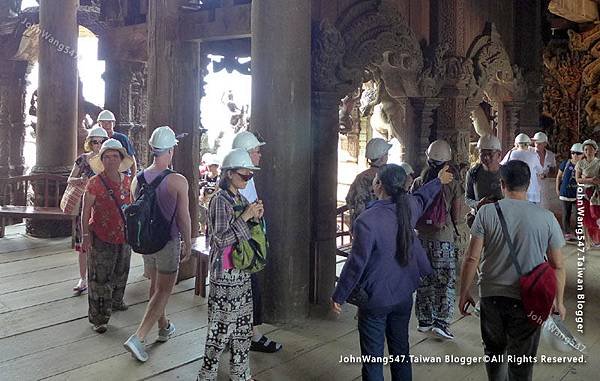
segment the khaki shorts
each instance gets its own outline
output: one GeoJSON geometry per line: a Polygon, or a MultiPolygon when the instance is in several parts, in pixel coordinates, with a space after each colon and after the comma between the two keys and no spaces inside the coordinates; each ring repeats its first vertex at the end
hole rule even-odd
{"type": "Polygon", "coordinates": [[[155,269],[160,273],[167,274],[177,273],[179,266],[181,245],[179,239],[174,239],[169,241],[168,241],[164,248],[153,254],[143,255],[144,264],[146,268],[155,269]]]}

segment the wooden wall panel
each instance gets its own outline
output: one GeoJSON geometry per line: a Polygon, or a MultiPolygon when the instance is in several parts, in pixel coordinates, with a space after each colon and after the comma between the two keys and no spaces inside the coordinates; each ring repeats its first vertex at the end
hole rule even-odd
{"type": "Polygon", "coordinates": [[[460,51],[461,54],[465,54],[475,38],[483,32],[486,22],[494,22],[502,38],[503,44],[512,60],[514,56],[513,46],[514,30],[514,9],[512,0],[464,0],[464,17],[465,21],[464,32],[464,45],[460,51]]]}

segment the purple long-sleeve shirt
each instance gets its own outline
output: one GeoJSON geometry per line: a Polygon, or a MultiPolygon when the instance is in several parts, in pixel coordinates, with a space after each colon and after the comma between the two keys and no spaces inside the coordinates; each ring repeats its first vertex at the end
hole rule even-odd
{"type": "Polygon", "coordinates": [[[409,251],[409,260],[406,266],[402,267],[396,258],[396,237],[398,226],[396,212],[396,204],[390,199],[372,202],[368,207],[357,219],[354,226],[354,238],[352,250],[344,266],[332,298],[336,303],[343,304],[357,285],[361,284],[369,296],[368,304],[360,307],[366,310],[374,310],[394,306],[406,301],[418,287],[422,276],[429,274],[432,270],[425,251],[415,233],[414,228],[419,218],[432,202],[441,189],[441,183],[439,179],[435,179],[421,187],[414,193],[409,195],[408,199],[411,212],[411,229],[413,233],[413,241],[409,251]]]}

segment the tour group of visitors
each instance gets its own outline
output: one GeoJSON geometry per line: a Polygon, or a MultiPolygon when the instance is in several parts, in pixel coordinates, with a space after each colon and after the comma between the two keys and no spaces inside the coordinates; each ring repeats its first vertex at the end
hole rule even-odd
{"type": "MultiPolygon", "coordinates": [[[[177,277],[180,262],[191,258],[192,236],[189,209],[188,183],[185,177],[170,169],[178,138],[169,126],[155,128],[148,143],[154,160],[150,166],[138,172],[133,145],[126,135],[114,131],[115,118],[112,112],[105,110],[98,115],[97,125],[89,130],[85,143],[85,153],[77,158],[67,183],[84,189],[78,220],[76,251],[79,257],[80,279],[73,289],[77,296],[88,290],[88,316],[94,331],[100,334],[106,332],[112,312],[128,310],[128,306],[124,299],[132,250],[127,242],[125,209],[138,198],[146,186],[154,186],[157,206],[165,220],[170,222],[169,241],[158,252],[143,255],[145,272],[150,278],[149,302],[142,320],[134,333],[125,341],[124,346],[138,361],[145,362],[149,357],[145,347],[148,334],[154,326],[158,326],[157,342],[166,342],[176,331],[175,324],[167,318],[166,307],[177,277]]],[[[253,179],[253,171],[259,170],[262,143],[251,132],[240,132],[234,140],[232,149],[220,163],[211,156],[204,157],[206,168],[201,177],[202,194],[200,202],[206,205],[204,221],[210,241],[210,292],[208,300],[208,327],[203,361],[198,380],[216,380],[221,353],[228,347],[231,353],[230,376],[232,380],[250,380],[249,350],[271,353],[281,350],[282,345],[268,338],[256,329],[262,322],[262,308],[261,293],[256,275],[240,270],[233,265],[232,253],[235,246],[251,238],[249,221],[263,218],[264,207],[257,194],[253,179]]]]}
{"type": "MultiPolygon", "coordinates": [[[[344,266],[331,300],[333,312],[342,313],[342,304],[348,302],[358,306],[358,325],[361,353],[375,359],[384,356],[384,343],[387,339],[389,354],[395,358],[390,367],[393,380],[411,380],[412,372],[409,356],[408,326],[414,301],[418,332],[445,340],[455,339],[450,327],[455,311],[457,294],[459,311],[466,316],[476,304],[470,292],[474,277],[478,272],[481,330],[485,354],[490,356],[504,354],[519,356],[536,356],[541,328],[530,323],[521,301],[519,279],[520,273],[526,274],[546,260],[556,272],[556,296],[552,310],[564,320],[565,312],[563,301],[565,274],[561,249],[567,240],[574,239],[574,228],[570,222],[579,184],[584,187],[585,225],[590,245],[599,245],[600,191],[600,160],[595,156],[599,148],[593,139],[572,145],[569,157],[557,167],[555,154],[547,149],[548,139],[545,133],[539,131],[531,138],[525,134],[516,135],[514,147],[503,156],[499,138],[490,135],[482,136],[477,143],[479,161],[467,171],[463,185],[448,142],[441,140],[433,141],[426,151],[426,165],[418,177],[409,164],[387,164],[390,144],[380,138],[371,139],[365,147],[369,168],[358,175],[351,186],[346,199],[350,211],[353,240],[352,250],[344,266]],[[540,206],[540,180],[556,173],[556,192],[562,204],[562,229],[552,212],[540,206]],[[467,222],[471,235],[460,273],[460,289],[457,293],[457,241],[460,235],[458,225],[467,222]],[[470,209],[466,215],[460,209],[464,202],[470,209]],[[503,231],[500,215],[506,220],[507,232],[503,231]],[[516,264],[511,256],[516,250],[516,264]]],[[[498,362],[485,363],[489,380],[532,380],[533,362],[498,362]]],[[[382,361],[362,363],[363,380],[384,380],[382,361]]]]}

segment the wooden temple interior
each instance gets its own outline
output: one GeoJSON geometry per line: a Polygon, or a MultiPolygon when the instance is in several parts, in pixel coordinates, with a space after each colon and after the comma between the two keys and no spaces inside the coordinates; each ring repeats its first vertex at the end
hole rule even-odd
{"type": "MultiPolygon", "coordinates": [[[[167,125],[183,137],[174,156],[174,168],[188,179],[190,200],[197,200],[202,133],[212,127],[201,124],[200,104],[210,55],[220,55],[227,70],[245,71],[237,59],[250,56],[252,85],[250,128],[268,143],[262,148],[261,170],[255,178],[260,197],[264,200],[272,255],[263,274],[265,318],[270,324],[299,324],[285,331],[287,341],[301,340],[300,320],[325,315],[336,280],[339,241],[338,190],[339,145],[360,161],[372,127],[401,143],[400,159],[421,170],[425,163],[425,149],[435,139],[446,139],[452,147],[454,162],[465,172],[473,163],[474,144],[482,134],[497,134],[505,152],[511,148],[516,134],[543,131],[549,136],[549,147],[562,161],[568,154],[570,145],[588,138],[600,138],[600,44],[599,1],[526,0],[38,0],[36,6],[21,9],[22,0],[0,0],[0,185],[22,175],[67,176],[81,147],[86,114],[93,118],[104,108],[116,115],[116,130],[128,135],[135,147],[141,169],[151,160],[147,143],[155,127],[167,125]],[[95,105],[83,99],[77,66],[77,40],[81,29],[98,37],[98,61],[104,61],[104,104],[95,105]],[[26,97],[26,87],[34,62],[39,64],[36,110],[36,165],[26,174],[24,162],[25,116],[33,105],[26,97]]],[[[302,359],[302,345],[295,343],[299,359],[291,355],[280,362],[294,365],[287,377],[277,378],[276,363],[262,363],[266,377],[256,379],[355,379],[361,375],[356,366],[340,371],[316,371],[302,378],[302,363],[324,357],[331,342],[356,344],[357,338],[322,322],[305,345],[322,351],[302,359]]],[[[6,238],[0,238],[0,254],[56,244],[71,233],[71,220],[27,219],[27,245],[18,246],[14,228],[7,227],[6,238]]],[[[172,379],[189,376],[197,366],[200,347],[187,338],[180,345],[194,345],[195,350],[149,374],[136,368],[134,379],[172,379]]],[[[4,364],[1,353],[20,336],[60,323],[47,318],[48,324],[25,325],[14,332],[0,324],[0,380],[3,367],[16,378],[14,363],[26,352],[10,355],[4,364]]],[[[538,372],[536,379],[594,380],[592,369],[557,367],[538,372]]],[[[12,292],[27,292],[13,273],[0,267],[0,322],[18,325],[19,313],[3,321],[11,307],[2,308],[3,279],[12,292]]],[[[191,293],[191,282],[182,279],[175,297],[175,308],[185,316],[183,292],[191,293]]],[[[57,196],[64,183],[35,188],[45,193],[38,206],[57,196]]],[[[414,371],[416,380],[443,375],[440,368],[419,367],[414,371]]],[[[193,231],[199,236],[198,204],[190,201],[193,231]]],[[[25,379],[36,379],[38,373],[60,379],[63,369],[46,374],[38,363],[39,373],[25,372],[25,379]]],[[[480,379],[483,368],[455,376],[461,379],[480,379]]],[[[560,207],[548,196],[542,204],[560,215],[560,207]]],[[[547,179],[542,192],[554,196],[554,179],[547,179]]],[[[12,193],[0,193],[0,206],[14,202],[12,193]]],[[[478,345],[476,324],[464,328],[478,345]]],[[[100,377],[80,368],[73,376],[100,377]]],[[[599,331],[588,337],[590,345],[600,341],[599,331]]],[[[204,303],[194,299],[193,309],[205,309],[204,303]]],[[[351,316],[345,316],[346,328],[354,323],[351,316]]],[[[121,379],[116,374],[103,379],[121,379]]],[[[330,367],[344,367],[336,361],[330,367]]]]}

